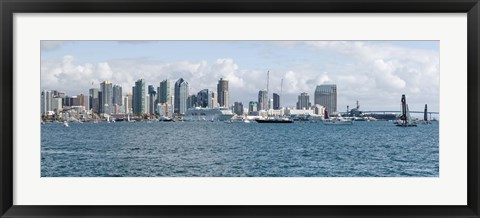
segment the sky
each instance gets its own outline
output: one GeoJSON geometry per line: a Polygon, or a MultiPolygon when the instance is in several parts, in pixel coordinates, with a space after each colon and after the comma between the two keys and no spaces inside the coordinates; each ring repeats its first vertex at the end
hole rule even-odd
{"type": "Polygon", "coordinates": [[[230,103],[238,101],[247,106],[249,101],[258,101],[258,91],[267,89],[267,72],[269,72],[269,94],[272,99],[272,93],[281,93],[281,107],[294,107],[301,92],[307,92],[313,105],[315,86],[323,84],[337,84],[338,111],[345,112],[348,104],[352,109],[358,99],[361,110],[367,111],[378,110],[399,110],[401,95],[406,94],[410,111],[423,111],[424,105],[428,103],[429,111],[439,111],[440,76],[439,41],[41,41],[41,90],[62,90],[68,95],[88,94],[89,88],[98,88],[102,81],[107,80],[122,86],[124,94],[129,93],[136,80],[144,78],[146,85],[159,86],[160,82],[166,79],[171,80],[171,87],[181,77],[190,84],[190,94],[195,94],[204,88],[215,91],[219,78],[229,80],[230,103]]]}

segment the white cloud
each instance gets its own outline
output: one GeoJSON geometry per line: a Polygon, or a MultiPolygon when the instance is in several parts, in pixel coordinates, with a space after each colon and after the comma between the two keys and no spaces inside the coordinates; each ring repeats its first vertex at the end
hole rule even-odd
{"type": "MultiPolygon", "coordinates": [[[[275,45],[290,48],[307,47],[310,51],[319,52],[327,52],[336,54],[335,58],[325,64],[306,63],[279,65],[270,71],[270,94],[274,92],[280,93],[280,84],[283,77],[283,91],[282,106],[294,106],[299,93],[306,92],[310,94],[310,99],[313,103],[315,87],[320,84],[331,83],[337,84],[339,95],[338,108],[354,105],[356,100],[360,101],[363,109],[374,109],[397,108],[401,94],[407,94],[410,104],[422,105],[428,102],[431,109],[439,107],[430,105],[439,103],[439,53],[427,50],[399,47],[394,45],[347,41],[315,41],[305,42],[295,41],[286,43],[274,42],[275,45]]],[[[258,91],[266,87],[266,70],[260,69],[248,69],[242,66],[231,57],[219,57],[215,60],[208,62],[204,60],[195,61],[185,60],[166,62],[145,58],[108,60],[103,62],[77,63],[73,56],[65,55],[61,60],[50,59],[42,60],[41,73],[42,88],[64,90],[73,95],[82,93],[86,94],[94,81],[94,87],[98,87],[103,80],[110,80],[114,83],[122,85],[124,93],[131,92],[131,88],[137,79],[144,78],[148,85],[158,86],[161,80],[170,79],[173,85],[178,78],[183,78],[189,82],[191,94],[207,88],[216,92],[216,85],[219,79],[223,78],[230,81],[231,102],[240,101],[247,105],[248,101],[257,100],[258,91]]]]}

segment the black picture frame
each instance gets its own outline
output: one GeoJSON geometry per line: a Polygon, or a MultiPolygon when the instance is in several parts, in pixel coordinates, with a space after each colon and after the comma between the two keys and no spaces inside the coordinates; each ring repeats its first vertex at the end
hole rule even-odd
{"type": "Polygon", "coordinates": [[[478,125],[479,97],[480,52],[479,45],[480,5],[478,0],[346,0],[333,1],[329,0],[258,0],[254,1],[236,0],[140,0],[83,0],[0,0],[1,22],[0,30],[1,34],[0,46],[2,50],[0,59],[1,79],[1,112],[0,121],[1,125],[0,138],[0,217],[9,217],[313,217],[462,217],[479,217],[479,170],[480,162],[478,125]],[[13,110],[13,13],[85,13],[169,13],[173,12],[184,13],[247,13],[349,13],[467,13],[468,27],[468,120],[468,193],[466,206],[317,206],[123,206],[13,206],[13,127],[13,110]]]}

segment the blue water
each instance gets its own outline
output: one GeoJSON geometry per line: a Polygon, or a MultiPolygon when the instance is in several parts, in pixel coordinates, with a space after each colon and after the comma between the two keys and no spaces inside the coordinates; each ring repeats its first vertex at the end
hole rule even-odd
{"type": "Polygon", "coordinates": [[[357,122],[349,126],[335,126],[318,123],[271,124],[247,123],[197,122],[138,122],[134,123],[119,122],[115,123],[71,123],[69,128],[62,127],[62,123],[48,123],[41,126],[41,177],[439,177],[439,130],[438,123],[407,128],[397,127],[390,122],[357,122]]]}

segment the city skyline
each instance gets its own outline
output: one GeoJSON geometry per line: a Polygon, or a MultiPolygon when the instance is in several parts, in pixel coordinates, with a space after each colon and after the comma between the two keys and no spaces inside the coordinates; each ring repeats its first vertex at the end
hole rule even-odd
{"type": "Polygon", "coordinates": [[[157,87],[159,83],[167,79],[174,83],[181,78],[189,83],[189,93],[196,93],[205,89],[217,91],[218,79],[223,78],[229,81],[229,103],[240,102],[247,106],[250,101],[257,101],[259,91],[266,89],[267,71],[270,71],[268,98],[273,98],[273,93],[282,93],[280,102],[282,107],[295,107],[299,93],[307,93],[313,97],[317,85],[328,84],[336,84],[338,89],[338,111],[343,112],[348,104],[351,108],[359,100],[363,110],[398,110],[400,94],[409,96],[410,110],[421,110],[426,103],[431,111],[438,111],[439,95],[439,48],[438,41],[117,41],[42,41],[42,57],[41,86],[42,90],[61,90],[72,96],[81,94],[88,95],[89,89],[98,88],[101,82],[108,80],[123,87],[123,95],[126,95],[137,80],[143,78],[146,86],[151,85],[157,87]],[[283,78],[283,87],[279,87],[283,78]]]}

